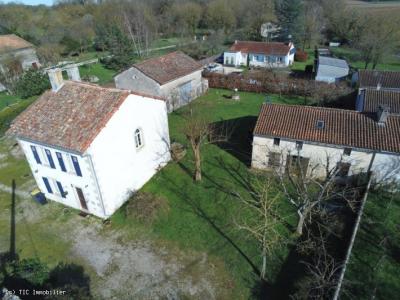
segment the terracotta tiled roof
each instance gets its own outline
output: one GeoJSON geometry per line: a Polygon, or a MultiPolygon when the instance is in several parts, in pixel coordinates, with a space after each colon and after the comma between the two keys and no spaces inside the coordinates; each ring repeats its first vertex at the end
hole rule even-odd
{"type": "Polygon", "coordinates": [[[0,35],[0,54],[10,52],[21,49],[34,47],[32,44],[21,38],[13,34],[8,34],[10,35],[0,35]]]}
{"type": "Polygon", "coordinates": [[[379,105],[383,105],[390,108],[390,113],[395,114],[400,114],[400,92],[384,90],[379,90],[365,89],[365,94],[363,112],[376,112],[379,105]]]}
{"type": "Polygon", "coordinates": [[[116,89],[108,89],[93,85],[82,83],[66,81],[61,89],[57,92],[47,91],[37,100],[16,118],[13,122],[7,134],[71,150],[77,151],[83,153],[117,110],[129,94],[129,91],[124,91],[116,89]]]}
{"type": "Polygon", "coordinates": [[[133,66],[140,71],[157,82],[161,85],[178,78],[189,74],[197,70],[202,69],[202,66],[192,58],[181,52],[177,51],[159,57],[146,60],[133,66]]]}
{"type": "Polygon", "coordinates": [[[280,55],[284,56],[287,55],[290,49],[289,45],[279,42],[271,42],[267,43],[265,42],[243,41],[237,41],[231,46],[230,51],[234,52],[238,52],[240,51],[244,53],[262,54],[271,55],[280,55]]]}
{"type": "Polygon", "coordinates": [[[359,88],[376,88],[379,83],[381,84],[381,88],[392,89],[400,89],[400,72],[392,71],[387,71],[365,70],[359,70],[359,88]]]}
{"type": "Polygon", "coordinates": [[[289,105],[263,104],[258,119],[254,132],[255,135],[284,138],[295,140],[314,142],[330,145],[337,145],[362,149],[366,149],[396,153],[400,153],[400,117],[391,115],[389,116],[385,125],[379,125],[375,120],[375,114],[367,114],[354,111],[337,109],[305,106],[289,105]],[[317,121],[323,121],[325,126],[321,129],[317,129],[317,121]]]}

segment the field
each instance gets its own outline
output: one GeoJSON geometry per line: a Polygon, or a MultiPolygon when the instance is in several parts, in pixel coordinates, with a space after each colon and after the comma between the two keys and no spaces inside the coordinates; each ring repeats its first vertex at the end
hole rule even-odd
{"type": "MultiPolygon", "coordinates": [[[[178,289],[180,294],[188,297],[191,290],[199,290],[189,298],[232,299],[247,299],[253,294],[259,292],[257,276],[253,267],[259,268],[260,260],[257,244],[247,234],[236,229],[234,219],[241,210],[238,202],[233,199],[229,191],[237,191],[246,196],[245,184],[255,176],[248,168],[250,134],[260,107],[265,98],[260,94],[241,93],[241,102],[234,102],[224,97],[231,91],[212,89],[208,94],[195,101],[195,107],[213,122],[227,122],[234,128],[235,136],[245,139],[233,141],[230,148],[214,145],[206,145],[203,149],[203,182],[195,183],[192,178],[193,162],[189,151],[183,160],[178,163],[171,163],[156,175],[142,190],[167,198],[170,208],[168,213],[152,224],[144,224],[128,217],[124,206],[114,214],[109,225],[105,225],[97,218],[80,218],[74,210],[52,203],[41,207],[33,202],[27,193],[35,186],[27,164],[12,143],[0,142],[0,209],[0,252],[9,248],[10,200],[9,188],[12,180],[17,180],[17,206],[16,247],[20,258],[36,257],[53,268],[63,262],[81,267],[90,280],[92,294],[101,299],[108,296],[103,294],[104,286],[109,286],[112,292],[116,283],[120,281],[122,292],[138,283],[131,278],[143,278],[142,286],[149,286],[147,292],[163,293],[155,288],[178,289]],[[139,256],[143,260],[149,259],[157,270],[164,265],[156,275],[146,268],[135,267],[126,269],[125,265],[140,266],[140,261],[131,261],[139,256]],[[178,269],[172,277],[164,273],[171,269],[178,269]],[[153,285],[153,280],[161,280],[159,284],[153,285]],[[188,281],[187,286],[181,284],[188,281]]],[[[268,261],[268,277],[272,288],[289,284],[280,270],[289,252],[288,246],[282,246],[268,261]]],[[[181,130],[184,121],[182,114],[187,107],[169,115],[171,140],[186,143],[181,130]]],[[[287,228],[282,228],[282,233],[291,239],[295,216],[286,202],[282,201],[279,208],[283,215],[289,215],[287,228]]],[[[272,96],[274,102],[298,104],[298,99],[272,96]]]]}

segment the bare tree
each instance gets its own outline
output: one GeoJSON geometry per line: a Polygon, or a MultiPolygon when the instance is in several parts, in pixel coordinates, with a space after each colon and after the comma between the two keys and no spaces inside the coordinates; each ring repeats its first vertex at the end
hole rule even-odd
{"type": "Polygon", "coordinates": [[[345,166],[340,162],[331,167],[329,154],[326,154],[326,162],[323,164],[325,168],[326,174],[322,179],[314,173],[322,167],[319,163],[309,167],[309,159],[301,157],[300,155],[294,155],[288,152],[286,166],[279,169],[276,173],[282,190],[289,202],[296,208],[298,216],[298,222],[296,232],[298,235],[302,235],[306,222],[311,223],[313,214],[317,210],[326,202],[339,196],[345,199],[349,198],[345,195],[350,191],[346,188],[342,189],[336,189],[336,176],[341,174],[345,166]]]}
{"type": "Polygon", "coordinates": [[[0,66],[0,82],[11,94],[15,93],[16,86],[19,78],[22,74],[23,72],[21,63],[15,58],[11,56],[3,58],[2,63],[0,66]]]}
{"type": "Polygon", "coordinates": [[[216,125],[209,122],[205,114],[202,114],[196,110],[194,106],[191,106],[185,116],[186,121],[183,127],[183,132],[187,139],[190,144],[193,153],[195,164],[194,180],[201,181],[202,177],[202,167],[201,149],[203,145],[211,143],[223,142],[227,140],[229,135],[227,128],[223,127],[217,127],[216,125]]]}
{"type": "Polygon", "coordinates": [[[280,217],[277,211],[277,203],[280,199],[279,194],[273,193],[272,189],[273,185],[271,181],[267,178],[256,179],[249,190],[249,195],[243,195],[239,193],[236,193],[238,199],[240,199],[243,205],[243,209],[240,220],[236,219],[235,222],[238,229],[245,231],[251,235],[258,243],[260,249],[262,260],[262,264],[260,272],[261,279],[266,280],[266,275],[267,259],[274,251],[278,247],[284,243],[285,239],[282,229],[284,218],[280,217]]]}

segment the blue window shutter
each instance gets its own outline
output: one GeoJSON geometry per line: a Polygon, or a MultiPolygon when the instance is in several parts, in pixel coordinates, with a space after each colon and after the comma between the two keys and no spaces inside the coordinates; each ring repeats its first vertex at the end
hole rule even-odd
{"type": "Polygon", "coordinates": [[[56,154],[60,167],[63,172],[66,172],[66,169],[64,161],[61,153],[60,152],[56,152],[56,154]]]}
{"type": "Polygon", "coordinates": [[[53,192],[48,179],[46,177],[42,177],[43,181],[48,192],[48,193],[52,194],[53,192]]]}
{"type": "Polygon", "coordinates": [[[56,181],[57,186],[60,193],[62,197],[62,198],[66,198],[62,185],[59,181],[56,181]]]}
{"type": "Polygon", "coordinates": [[[74,167],[76,174],[77,175],[81,177],[82,177],[82,175],[78,160],[76,156],[71,156],[74,167]]]}
{"type": "Polygon", "coordinates": [[[31,149],[34,157],[36,161],[36,163],[41,164],[41,161],[37,151],[36,147],[31,145],[31,149]]]}
{"type": "Polygon", "coordinates": [[[51,154],[50,150],[46,149],[45,148],[45,152],[49,162],[51,168],[55,169],[55,166],[54,161],[51,154]]]}

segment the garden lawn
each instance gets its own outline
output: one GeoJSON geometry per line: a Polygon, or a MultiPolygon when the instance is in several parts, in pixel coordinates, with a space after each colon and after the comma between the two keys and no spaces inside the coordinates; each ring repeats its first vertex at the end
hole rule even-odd
{"type": "Polygon", "coordinates": [[[18,96],[10,95],[9,95],[5,92],[0,92],[0,111],[1,111],[5,108],[14,104],[21,100],[18,96]]]}
{"type": "Polygon", "coordinates": [[[373,191],[368,197],[360,227],[357,235],[349,264],[345,277],[345,289],[351,292],[343,299],[352,299],[356,295],[358,299],[397,299],[400,292],[400,235],[399,226],[400,204],[400,194],[390,194],[384,191],[373,191]]]}
{"type": "Polygon", "coordinates": [[[291,67],[292,70],[295,71],[305,71],[306,66],[309,65],[314,65],[314,50],[312,49],[305,49],[305,52],[308,54],[307,61],[304,62],[294,61],[293,65],[291,67]]]}
{"type": "MultiPolygon", "coordinates": [[[[235,226],[236,217],[241,214],[241,206],[237,199],[232,196],[230,192],[238,192],[244,197],[250,197],[249,193],[245,187],[248,182],[254,179],[255,175],[241,159],[251,154],[241,152],[242,145],[234,145],[228,152],[215,145],[205,145],[202,150],[203,162],[203,181],[198,183],[192,181],[193,161],[190,149],[184,159],[178,163],[171,163],[155,176],[142,190],[167,198],[171,209],[166,216],[162,217],[148,229],[156,239],[176,244],[185,249],[193,249],[205,252],[223,261],[229,273],[233,276],[233,281],[222,283],[227,288],[233,288],[237,299],[246,299],[253,293],[257,283],[256,277],[248,260],[259,268],[261,259],[257,244],[247,233],[238,231],[235,226]],[[236,146],[239,152],[234,152],[236,146]]],[[[240,92],[241,100],[237,102],[224,98],[230,91],[218,89],[211,89],[207,94],[194,102],[193,108],[212,122],[229,122],[235,132],[239,132],[245,143],[251,144],[251,133],[261,106],[264,101],[264,96],[259,94],[240,92]]],[[[181,130],[185,124],[182,114],[190,108],[185,107],[169,115],[169,120],[171,140],[186,144],[185,138],[181,130]]],[[[287,247],[281,247],[268,263],[268,276],[273,283],[288,252],[287,247]]],[[[138,224],[127,218],[122,207],[112,218],[112,223],[116,226],[133,227],[136,232],[138,224]]],[[[292,226],[295,222],[294,213],[286,202],[282,200],[280,204],[280,213],[290,216],[288,220],[292,226]]],[[[280,98],[274,95],[271,101],[292,104],[298,104],[299,100],[284,97],[280,98]]],[[[283,235],[290,236],[293,228],[279,228],[283,235]]]]}
{"type": "Polygon", "coordinates": [[[92,64],[81,66],[79,69],[82,80],[92,75],[98,77],[100,81],[96,83],[102,85],[112,82],[113,82],[113,77],[116,73],[116,71],[109,69],[105,68],[103,64],[99,63],[94,63],[96,64],[92,64]]]}
{"type": "MultiPolygon", "coordinates": [[[[346,59],[350,66],[357,69],[365,69],[365,62],[361,60],[360,52],[358,50],[347,47],[330,47],[332,54],[339,58],[346,59]]],[[[376,67],[377,70],[400,71],[400,58],[394,55],[390,55],[385,57],[383,62],[378,64],[376,67]]],[[[372,68],[372,64],[370,63],[368,68],[372,68]]]]}

